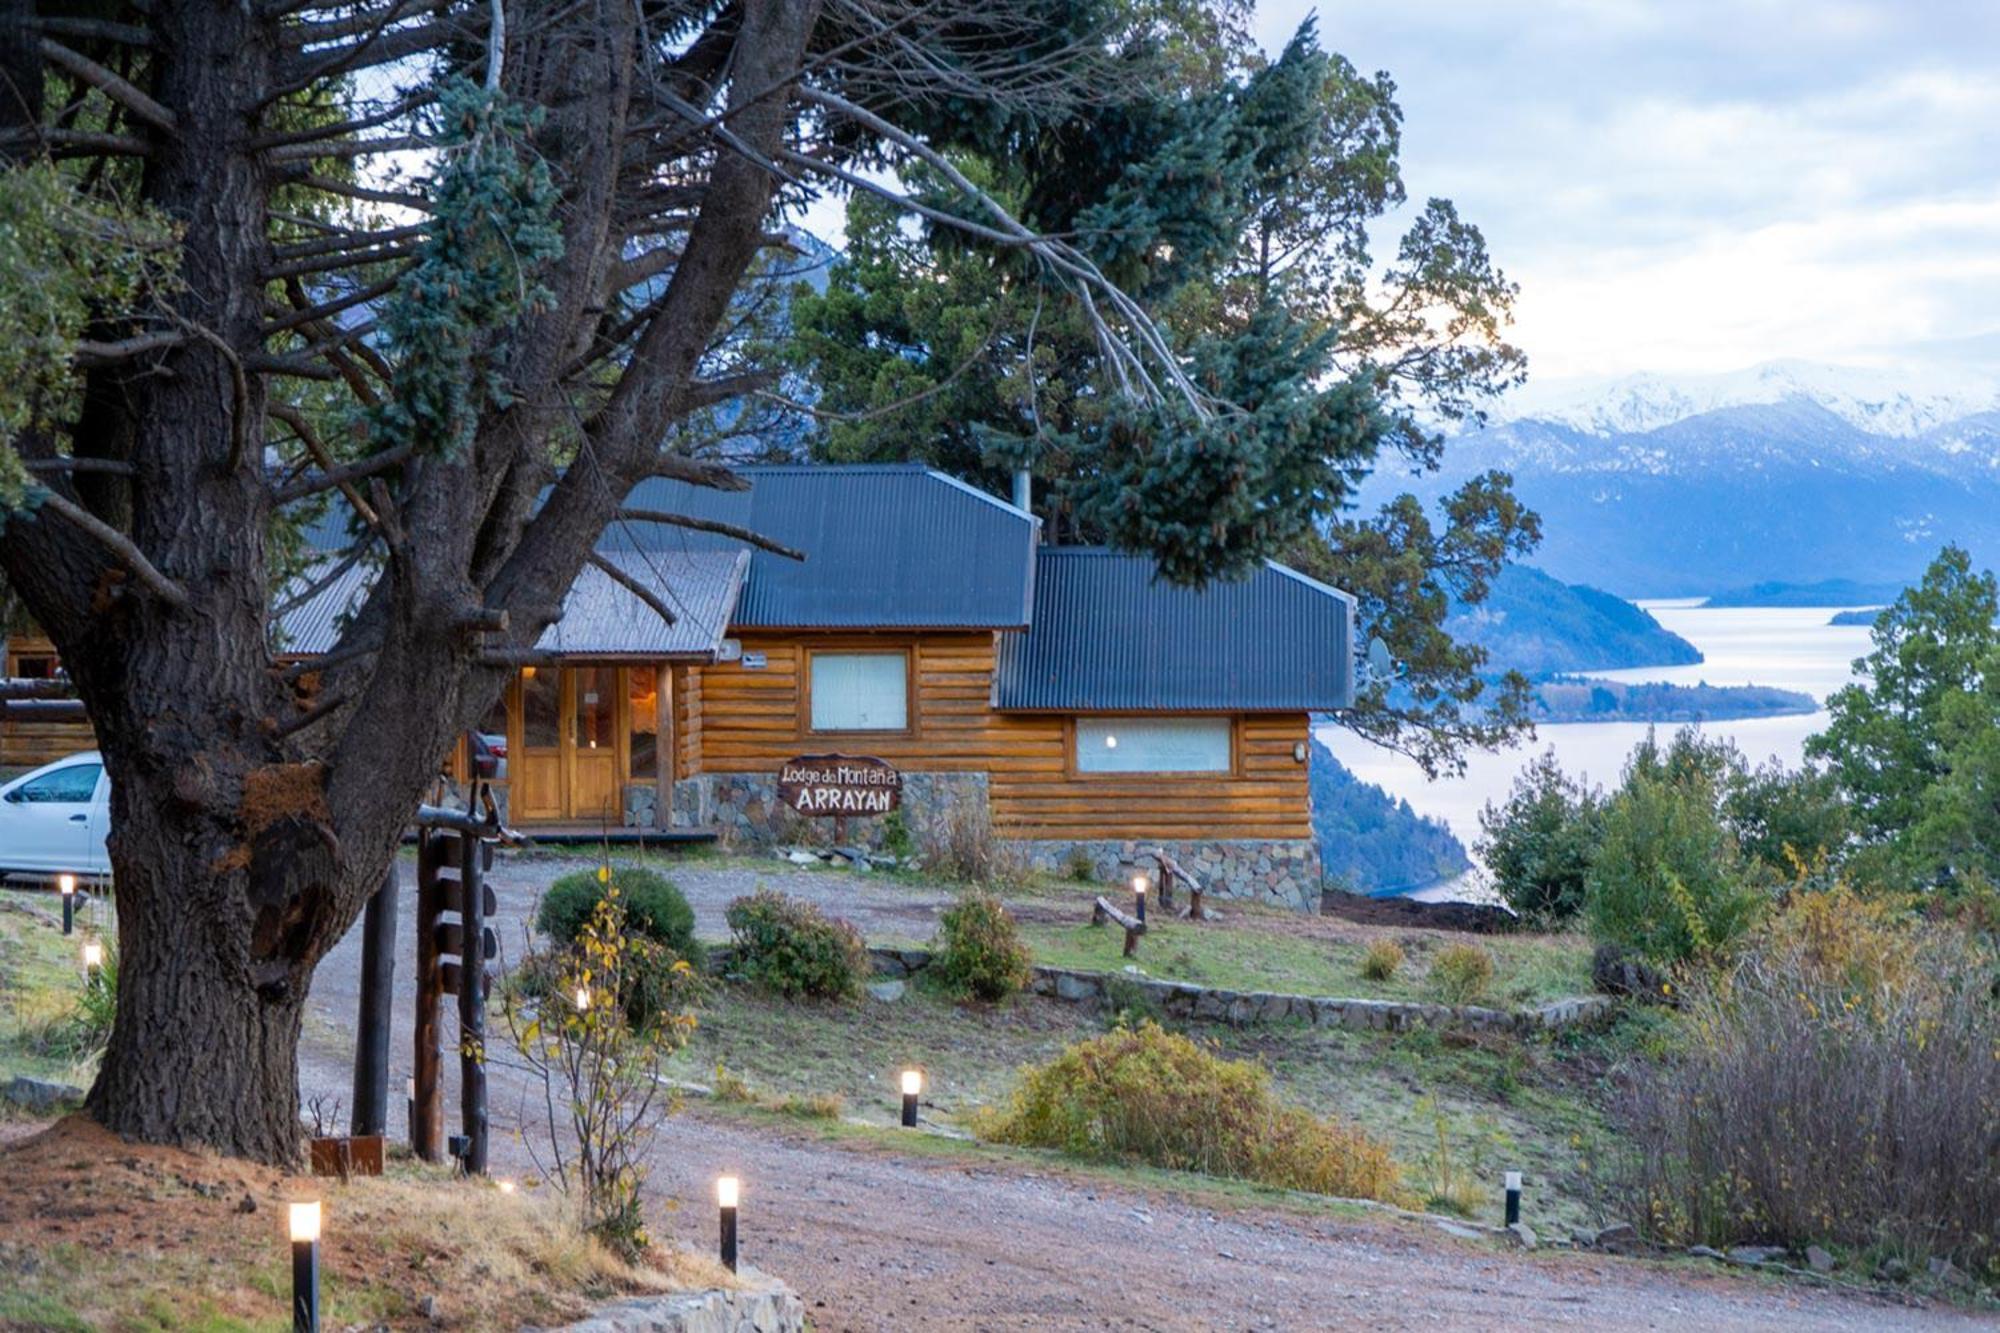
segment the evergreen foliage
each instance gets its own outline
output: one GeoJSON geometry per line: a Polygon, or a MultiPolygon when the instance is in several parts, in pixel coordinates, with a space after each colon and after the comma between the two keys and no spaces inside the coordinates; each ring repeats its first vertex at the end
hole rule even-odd
{"type": "Polygon", "coordinates": [[[1993,796],[2000,770],[2000,627],[2000,588],[1991,572],[1974,572],[1968,552],[1948,545],[1916,586],[1906,589],[1872,626],[1872,651],[1857,664],[1866,677],[1839,690],[1827,701],[1830,723],[1808,742],[1808,756],[1824,761],[1849,796],[1867,862],[1914,886],[1964,886],[2000,880],[2000,818],[1993,796]]]}
{"type": "MultiPolygon", "coordinates": [[[[1386,264],[1370,255],[1368,225],[1405,199],[1398,163],[1402,116],[1387,75],[1365,76],[1321,46],[1309,20],[1274,60],[1259,56],[1226,15],[1202,17],[1189,36],[1140,45],[1129,58],[1151,74],[1050,122],[940,126],[958,171],[1037,228],[1074,237],[1091,262],[1140,298],[1169,334],[1205,406],[1164,395],[1140,404],[1113,390],[1138,370],[1102,344],[1091,311],[1017,248],[973,242],[941,226],[913,233],[894,209],[859,198],[848,209],[848,250],[824,294],[797,299],[797,359],[819,390],[816,455],[832,460],[920,460],[1006,495],[1011,470],[1033,467],[1039,511],[1054,541],[1102,543],[1152,557],[1164,577],[1192,586],[1244,575],[1266,558],[1283,557],[1359,596],[1364,632],[1382,635],[1407,675],[1395,697],[1379,682],[1347,723],[1438,771],[1456,767],[1465,748],[1506,739],[1525,725],[1525,683],[1482,681],[1483,655],[1440,629],[1452,603],[1478,603],[1501,564],[1533,547],[1539,526],[1496,474],[1454,492],[1436,518],[1406,496],[1372,517],[1350,513],[1356,487],[1390,452],[1429,468],[1442,443],[1431,422],[1461,420],[1523,374],[1523,356],[1503,339],[1515,289],[1492,264],[1479,233],[1442,200],[1429,201],[1386,264]]],[[[903,176],[940,213],[967,206],[934,169],[914,167],[903,176]]]]}

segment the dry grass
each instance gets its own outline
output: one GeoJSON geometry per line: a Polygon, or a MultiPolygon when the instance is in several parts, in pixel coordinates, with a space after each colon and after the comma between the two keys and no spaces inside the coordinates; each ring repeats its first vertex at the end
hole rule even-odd
{"type": "Polygon", "coordinates": [[[280,1329],[289,1327],[289,1252],[285,1238],[286,1202],[311,1196],[325,1202],[323,1314],[328,1326],[432,1327],[420,1303],[434,1300],[438,1321],[460,1328],[560,1323],[620,1295],[733,1285],[731,1276],[706,1258],[655,1249],[638,1266],[577,1235],[558,1196],[526,1189],[503,1195],[491,1182],[454,1180],[444,1170],[394,1162],[387,1176],[340,1185],[203,1154],[131,1145],[78,1117],[0,1146],[0,1274],[0,1328],[73,1329],[128,1328],[280,1329]]]}

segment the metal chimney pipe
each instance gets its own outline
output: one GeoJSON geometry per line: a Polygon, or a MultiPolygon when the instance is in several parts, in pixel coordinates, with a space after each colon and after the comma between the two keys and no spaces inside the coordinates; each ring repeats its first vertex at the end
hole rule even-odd
{"type": "Polygon", "coordinates": [[[1013,491],[1012,502],[1014,506],[1025,511],[1031,509],[1032,489],[1032,474],[1030,469],[1024,467],[1016,470],[1013,479],[1013,491]]]}

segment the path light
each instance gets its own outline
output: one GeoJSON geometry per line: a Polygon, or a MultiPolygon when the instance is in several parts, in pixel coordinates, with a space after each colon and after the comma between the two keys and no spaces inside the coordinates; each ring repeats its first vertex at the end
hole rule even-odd
{"type": "Polygon", "coordinates": [[[902,1107],[901,1116],[901,1124],[905,1127],[916,1127],[918,1123],[918,1102],[922,1087],[922,1073],[916,1069],[906,1069],[901,1074],[902,1107]]]}
{"type": "Polygon", "coordinates": [[[497,1182],[497,1187],[502,1194],[509,1195],[514,1194],[516,1186],[514,1182],[510,1179],[502,1179],[497,1182]]]}
{"type": "Polygon", "coordinates": [[[91,939],[82,946],[82,960],[85,972],[86,981],[94,980],[103,965],[103,945],[99,942],[91,939]]]}
{"type": "Polygon", "coordinates": [[[289,1229],[292,1246],[293,1299],[293,1327],[296,1333],[317,1333],[319,1322],[319,1242],[321,1227],[321,1204],[317,1201],[291,1203],[289,1211],[289,1229]]]}
{"type": "Polygon", "coordinates": [[[1505,1172],[1504,1182],[1505,1194],[1505,1225],[1512,1226],[1519,1223],[1522,1185],[1522,1174],[1517,1171],[1505,1172]]]}
{"type": "Polygon", "coordinates": [[[716,1190],[720,1214],[720,1261],[734,1273],[738,1268],[738,1247],[737,1230],[740,1183],[738,1177],[725,1175],[717,1179],[716,1190]]]}
{"type": "Polygon", "coordinates": [[[1132,886],[1135,896],[1136,919],[1143,924],[1147,917],[1147,894],[1149,886],[1149,877],[1142,871],[1134,874],[1132,878],[1132,886]]]}
{"type": "Polygon", "coordinates": [[[590,993],[587,987],[579,986],[575,992],[573,998],[576,1009],[581,1013],[587,1012],[590,1006],[590,993]]]}
{"type": "Polygon", "coordinates": [[[74,914],[77,884],[75,875],[67,872],[58,875],[58,885],[62,901],[63,913],[63,932],[66,936],[73,932],[74,914]]]}

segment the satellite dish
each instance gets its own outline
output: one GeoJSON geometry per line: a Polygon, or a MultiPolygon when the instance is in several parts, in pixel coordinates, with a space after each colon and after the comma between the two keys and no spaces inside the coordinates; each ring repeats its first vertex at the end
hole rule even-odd
{"type": "Polygon", "coordinates": [[[1369,679],[1373,681],[1384,681],[1393,679],[1395,671],[1387,646],[1379,635],[1372,638],[1368,648],[1366,662],[1369,679]]]}

